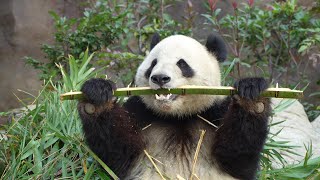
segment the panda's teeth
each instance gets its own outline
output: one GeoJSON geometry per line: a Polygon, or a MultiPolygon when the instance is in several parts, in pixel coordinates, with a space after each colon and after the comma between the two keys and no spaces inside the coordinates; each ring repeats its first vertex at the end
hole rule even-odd
{"type": "Polygon", "coordinates": [[[171,93],[169,94],[165,94],[167,95],[161,94],[155,94],[155,99],[158,100],[170,100],[170,99],[172,95],[171,93]]]}
{"type": "Polygon", "coordinates": [[[158,101],[160,98],[158,94],[155,94],[155,97],[158,101]]]}

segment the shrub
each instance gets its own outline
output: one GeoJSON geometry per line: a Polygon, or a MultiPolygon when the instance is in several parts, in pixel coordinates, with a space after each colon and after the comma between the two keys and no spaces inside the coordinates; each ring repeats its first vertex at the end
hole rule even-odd
{"type": "Polygon", "coordinates": [[[320,21],[317,16],[308,11],[303,6],[298,6],[296,0],[289,0],[283,3],[274,3],[265,5],[264,7],[254,6],[254,0],[251,0],[241,6],[235,2],[233,3],[234,13],[225,16],[220,19],[218,17],[222,9],[211,8],[209,14],[202,14],[208,20],[210,27],[213,27],[215,31],[223,36],[228,44],[232,56],[237,59],[236,67],[233,73],[233,77],[239,77],[249,75],[244,72],[254,72],[250,75],[263,74],[268,77],[270,82],[278,82],[286,86],[295,87],[299,82],[302,88],[309,82],[305,77],[305,72],[303,67],[309,65],[304,60],[303,55],[308,54],[312,49],[316,49],[320,43],[320,21]],[[241,71],[241,68],[251,68],[251,71],[241,71]],[[291,77],[296,75],[296,78],[291,77]]]}
{"type": "Polygon", "coordinates": [[[112,61],[114,63],[108,68],[112,71],[119,72],[119,70],[130,69],[124,73],[128,75],[120,80],[127,85],[133,78],[132,69],[136,69],[136,62],[129,66],[132,62],[128,62],[128,57],[133,57],[134,60],[140,62],[142,58],[138,55],[144,55],[148,49],[149,43],[145,43],[155,32],[159,33],[162,38],[174,34],[191,34],[189,28],[185,27],[180,23],[172,19],[171,16],[164,11],[168,6],[171,1],[164,1],[144,0],[133,2],[129,0],[114,1],[98,0],[93,6],[85,9],[82,17],[78,18],[73,18],[61,17],[52,10],[50,14],[53,18],[56,31],[54,35],[55,44],[51,45],[44,44],[41,48],[49,62],[45,63],[37,60],[31,57],[25,57],[26,63],[41,71],[40,76],[40,80],[51,80],[55,81],[61,78],[58,74],[57,62],[66,67],[69,54],[77,58],[79,57],[80,53],[88,49],[89,53],[96,52],[99,61],[98,65],[109,66],[112,61]],[[129,45],[130,42],[135,43],[138,50],[134,51],[129,45]]]}

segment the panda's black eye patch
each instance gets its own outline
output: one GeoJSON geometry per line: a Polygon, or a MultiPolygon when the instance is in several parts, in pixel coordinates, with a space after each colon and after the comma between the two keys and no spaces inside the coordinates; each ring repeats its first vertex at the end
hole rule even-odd
{"type": "Polygon", "coordinates": [[[194,75],[194,71],[188,64],[184,59],[180,59],[177,63],[177,65],[180,69],[182,71],[182,75],[185,77],[193,77],[194,75]]]}
{"type": "Polygon", "coordinates": [[[151,64],[150,66],[145,73],[146,74],[144,74],[146,79],[150,79],[149,78],[153,69],[156,65],[157,63],[157,59],[154,59],[151,64]]]}

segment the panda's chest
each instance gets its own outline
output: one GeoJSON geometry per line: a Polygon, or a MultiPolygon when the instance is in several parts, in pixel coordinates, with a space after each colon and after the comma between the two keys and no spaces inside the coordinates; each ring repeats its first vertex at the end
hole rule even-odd
{"type": "MultiPolygon", "coordinates": [[[[212,140],[214,135],[211,127],[206,126],[205,124],[199,123],[194,123],[193,126],[169,126],[162,124],[155,123],[143,131],[144,139],[146,143],[146,152],[151,156],[155,163],[162,172],[168,176],[175,176],[179,175],[186,178],[192,173],[192,169],[195,169],[196,173],[199,175],[207,173],[213,169],[213,161],[210,155],[210,151],[212,146],[212,140]],[[201,133],[203,129],[205,132],[202,142],[200,139],[201,133]],[[196,154],[198,144],[200,144],[199,148],[199,153],[196,154]],[[196,156],[197,162],[194,161],[196,156]]],[[[151,169],[155,167],[150,163],[150,159],[145,156],[143,160],[145,164],[149,164],[151,169]]]]}
{"type": "Polygon", "coordinates": [[[172,155],[175,157],[181,157],[183,154],[183,158],[188,159],[191,157],[193,151],[195,150],[197,143],[196,137],[200,138],[200,129],[197,135],[193,134],[193,130],[186,129],[183,127],[176,127],[166,126],[159,124],[152,124],[150,128],[143,132],[144,139],[147,145],[147,150],[154,155],[161,156],[168,156],[172,155]]]}

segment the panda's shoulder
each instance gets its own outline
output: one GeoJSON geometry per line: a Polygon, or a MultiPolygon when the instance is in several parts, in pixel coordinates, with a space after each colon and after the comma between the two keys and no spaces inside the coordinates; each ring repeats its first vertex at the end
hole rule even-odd
{"type": "Polygon", "coordinates": [[[200,113],[209,118],[210,119],[218,119],[223,117],[227,111],[231,101],[231,97],[228,96],[228,97],[221,99],[217,100],[207,109],[202,113],[200,113]]]}
{"type": "Polygon", "coordinates": [[[140,96],[131,96],[123,105],[123,106],[131,115],[133,117],[138,121],[140,127],[151,122],[151,120],[155,118],[155,114],[146,106],[140,96]]]}
{"type": "Polygon", "coordinates": [[[124,104],[124,107],[130,112],[135,112],[140,109],[145,109],[146,107],[141,98],[142,97],[136,96],[131,96],[131,98],[130,96],[124,104]]]}

